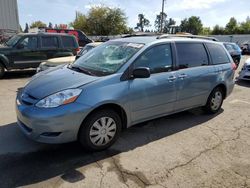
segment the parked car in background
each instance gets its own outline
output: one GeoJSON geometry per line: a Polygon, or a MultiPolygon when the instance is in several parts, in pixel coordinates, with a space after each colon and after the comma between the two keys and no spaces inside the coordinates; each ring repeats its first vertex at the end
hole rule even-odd
{"type": "Polygon", "coordinates": [[[56,58],[50,59],[45,61],[41,63],[37,69],[37,72],[40,72],[48,69],[51,68],[55,67],[59,65],[72,63],[77,59],[95,47],[103,43],[101,42],[93,42],[88,44],[80,50],[80,51],[76,56],[72,56],[56,58]]]}
{"type": "Polygon", "coordinates": [[[89,51],[103,43],[104,42],[93,42],[88,44],[84,47],[80,50],[80,51],[76,56],[76,60],[80,57],[82,56],[89,51]]]}
{"type": "Polygon", "coordinates": [[[71,56],[75,56],[79,49],[78,43],[75,37],[70,35],[65,34],[43,33],[38,33],[34,34],[19,34],[14,36],[7,42],[6,42],[4,46],[0,46],[0,77],[3,77],[5,70],[23,69],[30,68],[37,68],[42,61],[49,59],[59,57],[71,56]]]}
{"type": "Polygon", "coordinates": [[[245,63],[242,68],[242,69],[239,74],[238,79],[241,80],[248,80],[249,82],[250,78],[250,58],[248,58],[245,62],[245,63]]]}
{"type": "Polygon", "coordinates": [[[51,68],[55,67],[59,65],[65,64],[69,64],[75,61],[75,57],[77,56],[69,56],[65,57],[55,58],[49,59],[41,63],[37,69],[37,73],[43,71],[44,71],[51,68]]]}
{"type": "Polygon", "coordinates": [[[242,55],[246,55],[250,54],[250,43],[245,43],[241,45],[242,55]]]}
{"type": "Polygon", "coordinates": [[[82,31],[81,30],[69,29],[60,29],[48,28],[41,27],[37,28],[33,28],[28,31],[31,32],[36,32],[36,33],[40,32],[57,33],[65,33],[70,35],[74,35],[77,39],[79,46],[83,47],[87,44],[93,42],[90,38],[88,38],[86,34],[82,31]]]}
{"type": "Polygon", "coordinates": [[[235,43],[223,42],[223,43],[225,47],[228,51],[233,59],[237,67],[238,67],[241,59],[241,52],[242,54],[240,47],[236,44],[235,43]]]}
{"type": "Polygon", "coordinates": [[[233,91],[234,82],[235,65],[230,55],[221,43],[207,40],[150,36],[151,37],[128,37],[109,41],[90,51],[70,65],[61,66],[50,71],[45,71],[35,75],[25,87],[18,92],[16,100],[16,110],[19,127],[27,137],[40,142],[51,143],[63,143],[77,140],[86,148],[92,150],[102,150],[111,146],[119,136],[122,129],[149,120],[193,108],[202,106],[207,113],[216,113],[220,110],[224,99],[233,91]]]}

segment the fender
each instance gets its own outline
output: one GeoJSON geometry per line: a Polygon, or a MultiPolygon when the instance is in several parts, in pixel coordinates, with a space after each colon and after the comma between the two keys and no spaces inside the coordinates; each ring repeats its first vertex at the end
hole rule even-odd
{"type": "Polygon", "coordinates": [[[9,60],[4,54],[0,54],[0,63],[2,63],[5,67],[7,69],[10,67],[9,60]]]}

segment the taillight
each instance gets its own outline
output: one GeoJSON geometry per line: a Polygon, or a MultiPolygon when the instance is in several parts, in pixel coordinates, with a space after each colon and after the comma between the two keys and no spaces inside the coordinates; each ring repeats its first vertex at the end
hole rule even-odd
{"type": "Polygon", "coordinates": [[[231,66],[234,71],[237,69],[237,65],[233,62],[232,64],[231,62],[231,66]]]}

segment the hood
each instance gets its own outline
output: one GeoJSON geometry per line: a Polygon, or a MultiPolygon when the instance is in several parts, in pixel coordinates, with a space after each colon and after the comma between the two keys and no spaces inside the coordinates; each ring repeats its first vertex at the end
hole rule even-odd
{"type": "Polygon", "coordinates": [[[66,56],[68,57],[63,57],[50,59],[46,61],[43,62],[43,64],[45,64],[49,66],[56,66],[58,65],[71,63],[75,61],[75,56],[66,56]]]}
{"type": "Polygon", "coordinates": [[[100,79],[100,77],[90,76],[83,73],[78,72],[68,69],[67,66],[60,66],[47,71],[44,71],[33,76],[30,82],[25,86],[24,91],[24,92],[37,99],[41,99],[47,96],[60,91],[71,88],[76,88],[81,86],[92,82],[98,79],[100,79]]]}

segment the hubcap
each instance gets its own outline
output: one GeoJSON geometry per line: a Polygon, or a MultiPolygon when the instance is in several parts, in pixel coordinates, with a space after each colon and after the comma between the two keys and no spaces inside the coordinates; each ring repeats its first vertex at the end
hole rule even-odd
{"type": "Polygon", "coordinates": [[[222,100],[222,93],[218,91],[216,92],[215,93],[211,100],[211,106],[212,110],[218,110],[219,106],[220,107],[222,100]]]}
{"type": "Polygon", "coordinates": [[[113,118],[107,117],[103,117],[95,121],[91,127],[90,132],[90,139],[93,144],[97,146],[100,146],[108,144],[114,137],[116,132],[116,124],[113,118]]]}

